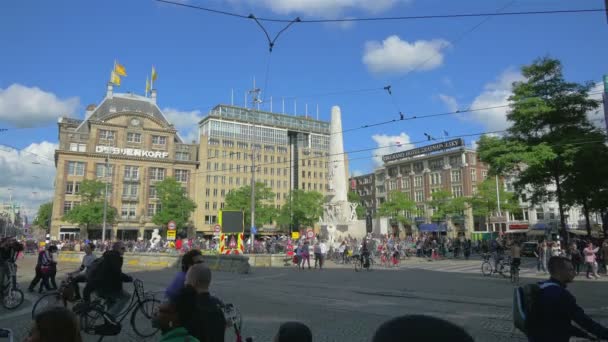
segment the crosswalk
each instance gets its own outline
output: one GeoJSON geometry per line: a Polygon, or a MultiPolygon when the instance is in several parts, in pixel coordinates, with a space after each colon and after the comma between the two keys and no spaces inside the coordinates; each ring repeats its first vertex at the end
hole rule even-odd
{"type": "MultiPolygon", "coordinates": [[[[416,269],[433,271],[455,273],[481,274],[481,268],[482,260],[461,260],[449,259],[428,261],[427,259],[420,259],[410,258],[412,259],[402,261],[399,267],[401,269],[416,269]]],[[[523,259],[520,268],[520,277],[531,277],[541,275],[537,271],[536,261],[523,259]]]]}

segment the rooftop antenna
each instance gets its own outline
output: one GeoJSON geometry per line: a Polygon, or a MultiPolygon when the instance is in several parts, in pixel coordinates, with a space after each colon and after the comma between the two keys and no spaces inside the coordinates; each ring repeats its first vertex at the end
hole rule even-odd
{"type": "Polygon", "coordinates": [[[247,93],[252,95],[252,104],[254,108],[260,109],[260,103],[262,103],[262,99],[261,101],[259,94],[260,96],[261,90],[258,88],[256,88],[256,81],[254,76],[253,83],[253,89],[248,91],[249,92],[247,93]]]}
{"type": "Polygon", "coordinates": [[[231,106],[234,106],[234,90],[232,87],[231,92],[231,106]]]}
{"type": "Polygon", "coordinates": [[[317,103],[316,108],[316,119],[319,120],[319,106],[317,103]]]}
{"type": "Polygon", "coordinates": [[[298,115],[297,114],[297,101],[298,100],[294,99],[294,116],[298,115]]]}
{"type": "Polygon", "coordinates": [[[273,112],[273,98],[274,97],[270,96],[270,112],[273,112]]]}
{"type": "Polygon", "coordinates": [[[285,114],[285,100],[282,96],[282,114],[285,114]]]}
{"type": "Polygon", "coordinates": [[[305,107],[305,116],[308,117],[308,105],[306,102],[305,107]]]}

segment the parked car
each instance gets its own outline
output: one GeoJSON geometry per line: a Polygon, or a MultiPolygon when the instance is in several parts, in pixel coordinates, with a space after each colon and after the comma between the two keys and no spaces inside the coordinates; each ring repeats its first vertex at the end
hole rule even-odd
{"type": "Polygon", "coordinates": [[[534,257],[534,254],[539,244],[538,242],[534,241],[529,241],[524,243],[521,249],[521,255],[523,256],[530,257],[534,257]]]}

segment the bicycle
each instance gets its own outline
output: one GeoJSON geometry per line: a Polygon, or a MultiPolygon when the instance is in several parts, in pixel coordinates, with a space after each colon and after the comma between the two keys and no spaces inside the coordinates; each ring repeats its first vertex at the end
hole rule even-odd
{"type": "Polygon", "coordinates": [[[375,262],[373,258],[372,257],[368,255],[367,258],[367,263],[365,262],[365,258],[360,255],[353,255],[352,258],[356,272],[360,272],[361,270],[366,269],[367,271],[371,271],[372,266],[375,262]]]}
{"type": "Polygon", "coordinates": [[[510,273],[510,279],[513,284],[519,284],[519,271],[520,271],[518,266],[511,264],[510,273]]]}
{"type": "Polygon", "coordinates": [[[503,258],[498,261],[496,270],[493,265],[490,261],[490,254],[485,254],[481,257],[483,257],[483,261],[481,267],[482,274],[485,276],[489,276],[494,273],[498,273],[504,277],[511,277],[511,273],[510,269],[511,265],[511,258],[509,257],[503,258]]]}
{"type": "Polygon", "coordinates": [[[10,310],[16,309],[18,307],[24,302],[24,295],[22,291],[17,287],[16,280],[16,265],[13,263],[8,263],[8,273],[3,281],[2,288],[2,306],[7,309],[10,310]]]}
{"type": "Polygon", "coordinates": [[[149,322],[153,317],[161,302],[150,293],[145,292],[143,286],[143,281],[136,279],[133,280],[133,284],[134,290],[129,303],[124,311],[117,314],[116,317],[107,312],[108,307],[112,304],[113,300],[104,296],[98,297],[85,306],[83,301],[75,300],[73,294],[73,290],[70,278],[68,281],[64,281],[56,292],[47,294],[42,296],[37,300],[32,309],[32,317],[45,310],[50,307],[57,306],[62,306],[69,309],[74,312],[79,319],[81,330],[87,334],[100,336],[99,341],[103,340],[104,337],[119,334],[122,328],[121,323],[131,311],[130,323],[133,330],[139,337],[146,338],[153,336],[158,332],[159,328],[153,328],[149,322]],[[149,331],[145,330],[147,326],[138,326],[138,315],[142,315],[148,323],[149,331]],[[116,323],[116,330],[110,331],[101,331],[109,323],[116,323]]]}

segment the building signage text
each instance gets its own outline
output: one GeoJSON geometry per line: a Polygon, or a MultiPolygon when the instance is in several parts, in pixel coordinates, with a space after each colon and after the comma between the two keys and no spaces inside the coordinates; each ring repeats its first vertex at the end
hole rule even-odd
{"type": "Polygon", "coordinates": [[[383,162],[387,162],[419,155],[438,151],[451,148],[457,147],[464,146],[464,141],[461,139],[455,139],[443,142],[418,148],[413,149],[382,156],[383,162]]]}
{"type": "Polygon", "coordinates": [[[96,153],[103,153],[117,155],[122,155],[138,157],[159,158],[168,158],[169,154],[168,152],[154,151],[145,150],[130,148],[120,148],[105,146],[96,146],[96,153]]]}

